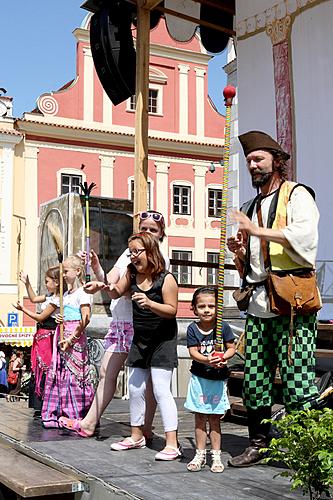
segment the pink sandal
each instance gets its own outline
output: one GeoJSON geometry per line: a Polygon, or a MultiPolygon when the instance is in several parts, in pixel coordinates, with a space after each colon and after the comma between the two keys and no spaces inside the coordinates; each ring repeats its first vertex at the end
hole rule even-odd
{"type": "Polygon", "coordinates": [[[64,428],[70,431],[74,432],[80,436],[85,438],[92,437],[93,433],[90,434],[81,428],[81,420],[77,419],[70,419],[66,417],[60,417],[58,421],[61,428],[64,428]]]}
{"type": "Polygon", "coordinates": [[[139,440],[138,441],[134,441],[132,437],[128,437],[121,441],[116,443],[111,444],[111,450],[118,451],[122,451],[130,449],[146,448],[146,442],[145,437],[143,437],[139,440]]]}
{"type": "Polygon", "coordinates": [[[180,448],[178,448],[168,445],[162,451],[158,452],[155,456],[155,460],[165,461],[169,461],[174,460],[182,456],[182,452],[180,448]],[[166,450],[171,450],[169,451],[164,451],[166,450]]]}

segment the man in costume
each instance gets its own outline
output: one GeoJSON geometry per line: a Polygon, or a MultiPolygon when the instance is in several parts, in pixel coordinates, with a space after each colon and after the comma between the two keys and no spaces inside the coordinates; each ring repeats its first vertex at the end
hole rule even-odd
{"type": "Polygon", "coordinates": [[[284,402],[287,411],[309,408],[318,399],[318,391],[314,381],[315,374],[316,314],[300,314],[278,315],[271,312],[266,286],[268,253],[271,268],[284,271],[291,270],[298,272],[308,271],[314,268],[317,250],[319,213],[315,203],[313,191],[305,186],[286,180],[287,169],[286,162],[290,157],[272,137],[261,131],[251,131],[239,137],[246,159],[247,167],[252,179],[252,184],[258,191],[257,197],[244,204],[240,211],[235,211],[234,218],[239,225],[237,236],[228,238],[227,244],[230,251],[234,253],[235,263],[241,277],[248,284],[253,284],[254,289],[247,308],[246,333],[246,358],[244,372],[243,399],[247,409],[250,445],[242,454],[229,460],[229,466],[242,467],[258,464],[263,457],[259,450],[269,443],[270,425],[262,423],[262,419],[269,419],[271,415],[272,396],[276,367],[279,366],[284,402]]]}

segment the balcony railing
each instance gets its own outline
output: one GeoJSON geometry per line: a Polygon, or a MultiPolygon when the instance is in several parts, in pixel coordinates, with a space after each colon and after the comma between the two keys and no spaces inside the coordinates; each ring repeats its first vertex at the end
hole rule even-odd
{"type": "Polygon", "coordinates": [[[333,260],[316,260],[317,279],[318,285],[322,298],[323,303],[333,303],[333,260]]]}
{"type": "MultiPolygon", "coordinates": [[[[316,263],[316,269],[318,285],[322,297],[323,303],[333,303],[333,260],[318,260],[316,263]]],[[[171,265],[188,267],[206,269],[218,269],[219,265],[218,263],[210,263],[203,261],[193,261],[177,259],[170,259],[170,263],[171,265]]],[[[197,285],[190,283],[192,284],[179,284],[183,288],[196,288],[203,285],[197,285]]],[[[225,263],[225,270],[230,270],[235,271],[236,269],[234,264],[229,264],[225,263]]],[[[224,290],[235,290],[238,286],[229,286],[225,285],[224,290]]]]}

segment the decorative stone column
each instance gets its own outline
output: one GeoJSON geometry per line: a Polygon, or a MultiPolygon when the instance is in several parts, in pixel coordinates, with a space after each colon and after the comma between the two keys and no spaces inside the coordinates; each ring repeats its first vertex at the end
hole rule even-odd
{"type": "Polygon", "coordinates": [[[84,58],[84,71],[83,94],[83,117],[84,121],[89,122],[93,122],[94,98],[94,74],[93,70],[94,66],[93,61],[91,50],[90,48],[83,48],[84,58]]]}
{"type": "Polygon", "coordinates": [[[196,78],[196,135],[204,138],[205,128],[205,122],[204,124],[205,116],[204,108],[205,100],[205,78],[206,70],[203,68],[195,68],[196,78]]]}
{"type": "Polygon", "coordinates": [[[101,167],[101,196],[110,197],[111,199],[114,195],[114,175],[115,161],[115,157],[104,154],[99,156],[101,167]]]}
{"type": "Polygon", "coordinates": [[[277,19],[267,25],[266,31],[272,42],[273,46],[273,58],[275,86],[276,104],[276,117],[277,139],[284,150],[290,153],[292,157],[288,165],[288,175],[289,179],[295,179],[296,175],[293,160],[294,155],[293,130],[292,95],[292,89],[290,67],[290,61],[289,38],[291,26],[291,16],[288,15],[281,19],[277,19]]]}
{"type": "Polygon", "coordinates": [[[24,153],[25,165],[24,177],[25,181],[25,203],[26,225],[26,237],[29,243],[25,248],[25,258],[24,269],[29,269],[29,276],[32,286],[36,288],[37,286],[37,256],[39,256],[39,252],[37,243],[38,239],[39,212],[38,207],[38,155],[39,149],[35,146],[26,146],[24,153]],[[34,266],[30,264],[34,262],[34,266]]]}
{"type": "MultiPolygon", "coordinates": [[[[156,171],[156,194],[159,196],[156,196],[157,203],[156,210],[162,213],[166,220],[166,226],[168,226],[168,218],[169,210],[168,206],[169,184],[169,173],[170,163],[161,161],[157,161],[154,163],[156,171]]],[[[168,234],[163,242],[161,247],[166,256],[168,253],[168,234]]]]}
{"type": "Polygon", "coordinates": [[[180,64],[178,65],[179,73],[179,133],[186,135],[188,135],[188,105],[189,93],[188,74],[190,67],[186,65],[180,64]]]}
{"type": "MultiPolygon", "coordinates": [[[[205,177],[208,170],[206,166],[198,165],[193,165],[194,175],[194,204],[193,202],[194,212],[193,216],[195,221],[195,251],[193,260],[201,261],[205,261],[205,235],[206,203],[206,181],[205,177]]],[[[204,283],[203,278],[200,274],[200,268],[193,268],[193,276],[192,281],[196,284],[204,283]]]]}
{"type": "Polygon", "coordinates": [[[14,253],[11,251],[12,237],[12,221],[13,199],[13,174],[14,144],[6,143],[2,145],[2,159],[0,156],[0,239],[0,283],[5,284],[11,283],[11,261],[14,253]]]}
{"type": "Polygon", "coordinates": [[[111,125],[112,123],[112,103],[110,99],[104,90],[103,88],[103,123],[106,125],[111,125]]]}

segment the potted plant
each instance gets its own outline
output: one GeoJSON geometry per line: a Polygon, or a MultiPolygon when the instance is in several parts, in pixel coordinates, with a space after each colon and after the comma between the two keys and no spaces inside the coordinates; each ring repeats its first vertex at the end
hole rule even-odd
{"type": "Polygon", "coordinates": [[[277,475],[291,477],[291,491],[301,487],[304,494],[309,494],[310,500],[317,500],[321,498],[331,498],[333,482],[333,409],[326,408],[322,410],[306,410],[289,414],[278,421],[271,421],[280,433],[281,437],[272,439],[268,448],[264,450],[267,454],[266,463],[273,461],[281,461],[285,463],[289,470],[285,470],[277,475]]]}

